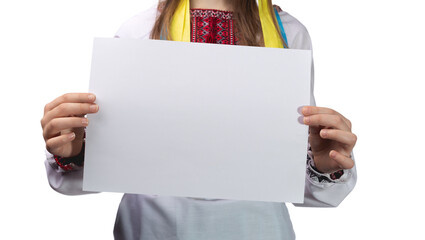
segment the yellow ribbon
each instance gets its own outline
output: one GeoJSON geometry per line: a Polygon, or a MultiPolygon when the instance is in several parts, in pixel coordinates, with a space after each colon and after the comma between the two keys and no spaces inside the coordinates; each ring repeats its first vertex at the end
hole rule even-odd
{"type": "Polygon", "coordinates": [[[186,42],[190,42],[190,30],[191,26],[190,21],[190,0],[181,0],[178,7],[177,8],[175,13],[172,18],[170,29],[171,40],[178,41],[186,42]]]}
{"type": "MultiPolygon", "coordinates": [[[[177,8],[175,13],[172,18],[170,30],[171,39],[175,41],[190,42],[190,30],[191,26],[190,21],[190,0],[181,0],[177,8]]],[[[280,34],[277,30],[274,24],[274,20],[275,16],[270,13],[269,8],[269,0],[258,0],[259,4],[259,14],[262,27],[264,43],[265,43],[265,47],[278,48],[283,48],[283,43],[280,34]]]]}

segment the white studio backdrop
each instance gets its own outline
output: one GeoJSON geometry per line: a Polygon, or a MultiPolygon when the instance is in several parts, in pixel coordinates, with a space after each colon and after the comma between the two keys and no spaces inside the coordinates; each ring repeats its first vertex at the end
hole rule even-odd
{"type": "MultiPolygon", "coordinates": [[[[425,167],[423,149],[424,140],[422,83],[425,79],[424,71],[425,35],[422,29],[425,18],[420,0],[395,1],[373,0],[343,1],[286,0],[274,2],[301,21],[308,29],[313,41],[316,75],[315,93],[318,105],[333,108],[341,112],[353,122],[353,132],[359,136],[355,150],[358,172],[358,184],[350,196],[337,208],[331,209],[307,208],[296,208],[288,204],[297,236],[299,240],[336,238],[353,239],[424,239],[420,217],[425,214],[422,180],[422,172],[425,167]]],[[[156,0],[143,0],[99,1],[5,0],[0,3],[0,52],[1,156],[2,173],[0,177],[2,190],[0,201],[0,239],[113,239],[112,230],[121,194],[106,193],[82,196],[64,196],[53,191],[48,185],[44,167],[44,142],[42,136],[40,122],[45,104],[64,93],[87,91],[90,68],[92,41],[94,37],[113,37],[119,26],[130,17],[154,4],[156,0]]]]}

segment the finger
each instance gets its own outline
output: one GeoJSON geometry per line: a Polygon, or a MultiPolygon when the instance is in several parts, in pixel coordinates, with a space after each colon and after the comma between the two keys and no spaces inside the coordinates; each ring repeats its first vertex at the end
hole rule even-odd
{"type": "Polygon", "coordinates": [[[332,114],[336,115],[339,114],[338,112],[332,109],[323,107],[311,106],[304,106],[301,111],[304,116],[308,116],[318,114],[332,114]]]}
{"type": "Polygon", "coordinates": [[[66,129],[68,129],[84,127],[88,126],[88,119],[86,118],[72,117],[69,117],[65,118],[57,118],[53,119],[47,124],[43,130],[43,135],[45,139],[46,140],[53,137],[57,135],[62,131],[66,129]]]}
{"type": "Polygon", "coordinates": [[[331,152],[330,150],[329,157],[332,159],[337,162],[338,166],[342,169],[350,169],[354,167],[354,162],[351,158],[344,155],[334,150],[332,150],[331,152]]]}
{"type": "Polygon", "coordinates": [[[322,129],[320,132],[320,137],[322,137],[324,139],[328,139],[336,141],[347,145],[353,148],[356,143],[357,139],[357,136],[354,134],[350,132],[334,129],[322,129]]]}
{"type": "Polygon", "coordinates": [[[92,103],[95,101],[96,97],[94,94],[90,93],[67,93],[57,98],[51,102],[45,105],[44,114],[45,114],[58,106],[63,103],[92,103]]]}
{"type": "Polygon", "coordinates": [[[49,139],[46,142],[46,149],[51,153],[55,152],[54,151],[54,149],[56,149],[74,140],[76,135],[74,134],[76,133],[72,132],[67,134],[61,135],[60,136],[49,139]]]}
{"type": "Polygon", "coordinates": [[[332,109],[324,107],[310,106],[305,106],[301,109],[301,113],[305,116],[309,116],[317,114],[324,114],[339,115],[344,120],[347,125],[351,130],[351,121],[349,120],[344,116],[338,112],[332,109]]]}
{"type": "Polygon", "coordinates": [[[97,104],[91,103],[62,103],[52,110],[47,113],[43,118],[41,122],[43,127],[44,128],[52,119],[57,118],[84,115],[90,113],[95,113],[99,110],[99,106],[97,104]]]}
{"type": "Polygon", "coordinates": [[[351,131],[349,127],[347,125],[342,117],[338,115],[326,114],[315,114],[317,115],[312,115],[304,117],[304,124],[311,126],[322,126],[325,128],[331,128],[343,130],[347,131],[351,131]]]}

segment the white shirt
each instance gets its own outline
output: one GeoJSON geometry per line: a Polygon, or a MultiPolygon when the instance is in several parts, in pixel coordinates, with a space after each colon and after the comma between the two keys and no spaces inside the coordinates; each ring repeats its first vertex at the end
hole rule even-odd
{"type": "MultiPolygon", "coordinates": [[[[202,199],[124,194],[118,210],[114,232],[115,239],[172,240],[213,240],[259,239],[266,240],[296,239],[285,203],[279,203],[209,199],[202,199]]],[[[320,181],[318,180],[329,175],[317,173],[307,162],[307,169],[304,204],[296,204],[296,206],[304,206],[327,207],[338,206],[354,187],[356,182],[356,169],[345,170],[343,175],[339,180],[320,181]]],[[[86,194],[82,190],[82,170],[66,172],[59,168],[51,154],[47,152],[47,159],[45,163],[49,181],[52,188],[61,193],[71,195],[86,194]]],[[[156,6],[133,17],[121,26],[115,36],[121,38],[148,39],[156,18],[157,8],[156,6]]],[[[311,49],[311,40],[306,28],[297,20],[286,12],[280,12],[280,16],[286,33],[289,47],[295,49],[311,49]]],[[[315,105],[313,94],[313,78],[312,81],[312,105],[315,105]]]]}

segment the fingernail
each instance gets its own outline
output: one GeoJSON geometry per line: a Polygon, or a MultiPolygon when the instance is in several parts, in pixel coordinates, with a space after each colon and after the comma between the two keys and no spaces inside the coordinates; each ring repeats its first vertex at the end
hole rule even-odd
{"type": "Polygon", "coordinates": [[[336,157],[336,153],[333,149],[330,153],[330,155],[333,159],[334,158],[336,157]]]}
{"type": "Polygon", "coordinates": [[[75,137],[75,133],[73,131],[68,137],[68,139],[73,139],[75,137]]]}
{"type": "Polygon", "coordinates": [[[304,106],[299,106],[301,107],[298,107],[297,111],[299,114],[303,114],[303,112],[304,106]]]}
{"type": "Polygon", "coordinates": [[[306,124],[310,123],[310,117],[304,117],[304,123],[306,124]]]}
{"type": "Polygon", "coordinates": [[[98,108],[98,106],[96,105],[91,105],[90,108],[91,113],[92,112],[96,112],[98,108]]]}
{"type": "Polygon", "coordinates": [[[322,137],[327,137],[328,133],[328,131],[324,129],[323,128],[320,132],[320,133],[322,137]]]}
{"type": "Polygon", "coordinates": [[[304,124],[303,118],[305,118],[303,116],[299,116],[298,118],[298,122],[301,124],[304,124]]]}
{"type": "Polygon", "coordinates": [[[82,124],[85,126],[89,125],[88,124],[88,119],[84,118],[82,120],[82,124]]]}
{"type": "Polygon", "coordinates": [[[89,94],[88,97],[89,100],[92,101],[95,99],[95,95],[91,94],[89,94]]]}

